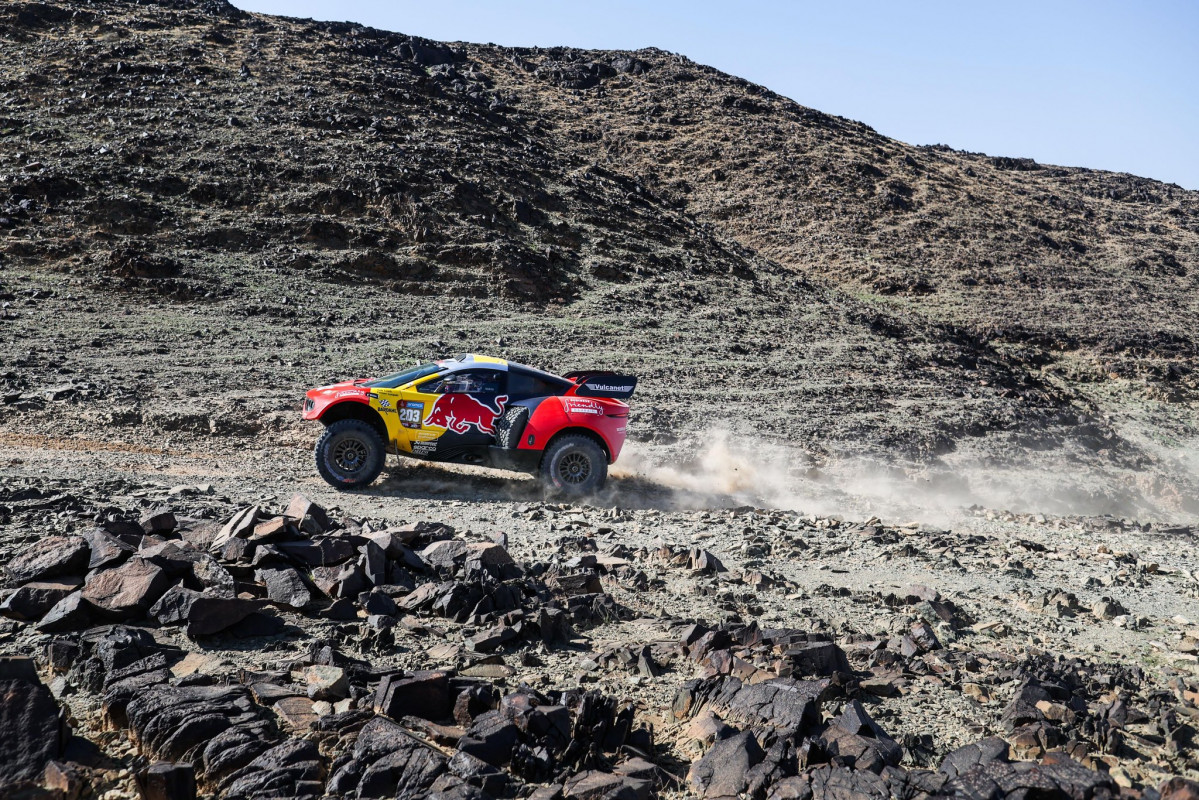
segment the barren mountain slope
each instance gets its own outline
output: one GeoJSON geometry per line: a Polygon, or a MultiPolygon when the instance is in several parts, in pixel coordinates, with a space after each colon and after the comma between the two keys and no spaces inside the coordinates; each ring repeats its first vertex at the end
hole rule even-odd
{"type": "MultiPolygon", "coordinates": [[[[1149,407],[1132,437],[1109,416],[1108,402],[1079,381],[1097,377],[1027,343],[994,338],[959,308],[951,313],[827,285],[833,260],[850,271],[853,250],[835,220],[905,220],[917,229],[924,205],[883,211],[864,194],[850,207],[843,161],[828,148],[911,150],[859,126],[802,109],[727,78],[660,53],[602,54],[602,64],[566,51],[529,52],[436,43],[358,26],[249,15],[223,3],[9,3],[0,10],[0,281],[10,304],[1,334],[9,429],[67,435],[123,423],[132,437],[181,431],[254,433],[273,412],[285,427],[302,388],[348,374],[370,374],[405,360],[467,350],[496,351],[555,370],[600,365],[633,370],[643,377],[635,435],[661,442],[716,429],[796,443],[819,459],[864,452],[891,458],[1048,466],[1067,475],[1111,472],[1107,511],[1143,494],[1175,511],[1187,507],[1192,476],[1160,448],[1162,434],[1192,436],[1190,411],[1172,411],[1163,428],[1149,407]],[[783,156],[770,138],[754,146],[754,127],[837,142],[812,148],[811,216],[828,233],[792,241],[776,223],[787,204],[758,192],[765,206],[732,215],[733,191],[783,156]],[[621,113],[649,90],[673,94],[695,145],[677,154],[645,149],[666,135],[663,121],[625,127],[621,113]],[[737,146],[720,156],[720,172],[685,199],[678,184],[643,175],[639,153],[675,170],[727,138],[737,146]],[[746,92],[726,106],[704,82],[746,92]],[[748,236],[750,229],[790,242],[789,252],[748,236]],[[800,272],[788,254],[803,246],[813,268],[800,272]],[[628,141],[624,157],[602,144],[618,134],[628,141]],[[71,381],[95,384],[82,391],[44,391],[71,381]]],[[[1164,358],[1190,346],[1181,334],[1145,351],[1164,358]]],[[[972,211],[960,203],[938,212],[966,232],[972,211]]],[[[1134,304],[1129,324],[1143,331],[1153,303],[1134,304]]],[[[1009,307],[1009,322],[1030,327],[1042,317],[1009,307]]],[[[929,233],[921,246],[934,262],[947,248],[929,233]]],[[[952,154],[910,151],[925,163],[963,158],[952,154]]],[[[1168,323],[1187,313],[1185,300],[1160,313],[1168,323]]],[[[886,247],[920,271],[917,251],[886,247]]],[[[1178,192],[1161,213],[1190,201],[1178,192]]],[[[682,135],[660,145],[683,147],[682,135]]]]}
{"type": "Polygon", "coordinates": [[[631,175],[673,207],[684,210],[777,263],[823,283],[839,285],[922,311],[932,319],[951,320],[998,341],[1030,342],[1050,352],[1083,349],[1102,362],[1103,370],[1181,384],[1193,394],[1199,298],[1199,193],[1129,175],[1043,165],[1026,158],[994,157],[937,146],[915,147],[881,136],[866,125],[811,110],[764,88],[657,49],[628,53],[469,47],[469,52],[502,87],[517,93],[574,148],[631,175]],[[636,65],[621,75],[609,66],[621,58],[636,65]]]}

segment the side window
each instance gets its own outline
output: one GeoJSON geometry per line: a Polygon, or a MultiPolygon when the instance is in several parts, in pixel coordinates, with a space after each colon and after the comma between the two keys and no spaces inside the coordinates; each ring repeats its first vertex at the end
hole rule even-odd
{"type": "Polygon", "coordinates": [[[512,401],[541,397],[560,395],[564,393],[566,387],[546,380],[538,376],[510,369],[508,376],[508,383],[509,393],[512,401]]]}
{"type": "Polygon", "coordinates": [[[503,393],[505,386],[505,373],[499,370],[475,369],[450,373],[417,385],[417,390],[424,393],[437,394],[446,393],[449,385],[456,385],[461,392],[474,395],[495,396],[503,393]]]}
{"type": "Polygon", "coordinates": [[[438,394],[442,393],[443,385],[443,381],[442,377],[437,377],[416,385],[415,390],[422,393],[431,394],[438,394]]]}

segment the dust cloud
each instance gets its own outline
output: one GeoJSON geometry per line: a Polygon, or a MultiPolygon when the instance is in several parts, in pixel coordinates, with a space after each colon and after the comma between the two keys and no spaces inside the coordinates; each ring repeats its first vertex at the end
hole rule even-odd
{"type": "MultiPolygon", "coordinates": [[[[894,523],[912,522],[949,527],[980,508],[1026,514],[1097,516],[1108,515],[1145,522],[1192,523],[1199,519],[1195,488],[1199,477],[1168,479],[1182,460],[1196,456],[1185,447],[1163,473],[1114,469],[1104,473],[1065,469],[1062,454],[1024,453],[1018,465],[954,453],[935,463],[904,464],[860,457],[829,457],[818,462],[795,447],[720,430],[711,430],[671,446],[656,446],[631,441],[626,444],[604,490],[588,502],[603,507],[672,510],[733,508],[747,506],[853,519],[876,517],[894,523]],[[1045,459],[1040,466],[1032,458],[1045,459]]],[[[401,460],[377,489],[381,494],[401,490],[406,496],[491,502],[561,501],[547,496],[536,478],[482,467],[401,460]]]]}
{"type": "Polygon", "coordinates": [[[660,505],[685,508],[752,506],[865,519],[869,517],[946,525],[954,522],[978,507],[1019,513],[1094,516],[1109,515],[1139,519],[1181,521],[1195,516],[1183,493],[1169,482],[1130,471],[1082,474],[1051,466],[990,464],[965,456],[947,457],[937,464],[898,464],[858,457],[830,458],[818,464],[794,448],[714,429],[684,445],[659,448],[630,441],[611,471],[609,488],[602,499],[613,504],[641,505],[656,491],[660,505]]]}

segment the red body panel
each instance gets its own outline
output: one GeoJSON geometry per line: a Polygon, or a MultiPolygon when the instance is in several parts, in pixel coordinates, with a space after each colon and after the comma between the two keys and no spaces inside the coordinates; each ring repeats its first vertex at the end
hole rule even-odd
{"type": "Polygon", "coordinates": [[[602,398],[580,398],[569,395],[558,397],[549,397],[542,401],[530,416],[518,447],[519,450],[543,450],[555,434],[567,428],[582,428],[599,435],[607,447],[610,464],[617,459],[625,441],[628,418],[628,405],[620,401],[602,398]]]}
{"type": "Polygon", "coordinates": [[[369,390],[365,387],[356,385],[356,381],[346,381],[340,383],[308,390],[302,416],[306,420],[319,420],[326,410],[334,404],[347,401],[354,402],[369,403],[369,390]]]}

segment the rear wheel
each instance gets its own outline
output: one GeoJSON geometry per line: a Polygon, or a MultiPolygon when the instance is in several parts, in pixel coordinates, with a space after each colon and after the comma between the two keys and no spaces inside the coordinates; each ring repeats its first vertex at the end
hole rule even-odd
{"type": "Polygon", "coordinates": [[[592,439],[583,435],[566,435],[554,441],[547,449],[541,462],[540,475],[544,486],[553,493],[573,497],[590,495],[601,489],[606,481],[607,459],[603,449],[592,439]]]}
{"type": "Polygon", "coordinates": [[[316,444],[315,456],[318,472],[325,481],[336,488],[351,489],[366,486],[375,480],[383,468],[385,459],[384,443],[378,432],[369,423],[356,419],[345,419],[329,425],[316,444]]]}

